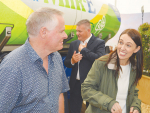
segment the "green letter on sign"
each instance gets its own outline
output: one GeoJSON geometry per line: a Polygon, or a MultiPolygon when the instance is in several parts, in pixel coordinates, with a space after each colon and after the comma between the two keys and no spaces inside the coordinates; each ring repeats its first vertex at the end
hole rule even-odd
{"type": "Polygon", "coordinates": [[[59,0],[59,6],[65,7],[64,6],[63,0],[59,0]]]}
{"type": "Polygon", "coordinates": [[[75,9],[75,6],[73,0],[71,0],[71,9],[75,9]]]}
{"type": "Polygon", "coordinates": [[[49,3],[48,0],[44,0],[44,3],[49,3]]]}
{"type": "Polygon", "coordinates": [[[81,4],[82,10],[82,11],[86,11],[82,3],[82,0],[76,0],[77,10],[81,10],[80,7],[81,4]]]}
{"type": "Polygon", "coordinates": [[[65,7],[70,8],[69,1],[67,0],[65,0],[66,4],[65,7]]]}

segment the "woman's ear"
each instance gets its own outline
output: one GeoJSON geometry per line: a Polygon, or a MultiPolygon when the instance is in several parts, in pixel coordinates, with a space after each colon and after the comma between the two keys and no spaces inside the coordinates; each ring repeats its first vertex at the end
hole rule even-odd
{"type": "Polygon", "coordinates": [[[138,46],[135,50],[134,53],[137,53],[140,49],[142,47],[138,46]]]}

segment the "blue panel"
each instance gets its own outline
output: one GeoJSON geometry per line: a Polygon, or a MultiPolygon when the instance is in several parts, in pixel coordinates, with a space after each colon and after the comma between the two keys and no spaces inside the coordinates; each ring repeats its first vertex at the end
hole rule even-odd
{"type": "MultiPolygon", "coordinates": [[[[67,56],[62,56],[63,64],[66,74],[68,81],[69,82],[71,74],[72,68],[68,68],[64,65],[64,61],[66,57],[67,56]]],[[[67,94],[68,100],[70,97],[70,92],[68,90],[67,94]]]]}
{"type": "Polygon", "coordinates": [[[70,80],[70,76],[71,74],[72,68],[68,68],[64,65],[64,61],[66,57],[67,56],[62,56],[63,64],[66,74],[68,81],[70,80]]]}

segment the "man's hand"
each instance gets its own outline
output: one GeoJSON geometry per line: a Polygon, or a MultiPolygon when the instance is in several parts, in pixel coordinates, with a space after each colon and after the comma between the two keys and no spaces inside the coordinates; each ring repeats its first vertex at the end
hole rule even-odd
{"type": "Polygon", "coordinates": [[[122,113],[122,110],[120,105],[118,104],[120,103],[116,103],[112,106],[111,111],[113,113],[122,113]]]}
{"type": "Polygon", "coordinates": [[[64,113],[65,109],[64,108],[64,96],[62,92],[59,96],[59,113],[64,113]]]}
{"type": "Polygon", "coordinates": [[[139,111],[138,110],[134,110],[133,112],[133,107],[130,108],[130,113],[139,113],[139,111]]]}
{"type": "Polygon", "coordinates": [[[81,43],[79,46],[78,51],[80,52],[83,48],[87,47],[87,43],[83,45],[81,43]]]}
{"type": "Polygon", "coordinates": [[[71,63],[74,64],[81,60],[82,58],[82,54],[78,53],[77,54],[75,50],[71,60],[71,63]]]}

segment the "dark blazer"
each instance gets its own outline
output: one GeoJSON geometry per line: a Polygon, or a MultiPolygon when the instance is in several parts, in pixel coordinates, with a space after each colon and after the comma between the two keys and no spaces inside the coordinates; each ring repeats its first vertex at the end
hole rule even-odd
{"type": "MultiPolygon", "coordinates": [[[[80,81],[82,84],[85,79],[92,65],[95,60],[96,59],[104,55],[105,55],[105,44],[104,40],[100,40],[102,39],[95,37],[92,33],[92,36],[88,43],[86,48],[84,48],[80,51],[80,55],[81,53],[83,57],[79,64],[79,69],[80,81]]],[[[68,53],[64,62],[64,65],[69,68],[72,68],[72,72],[71,73],[69,85],[70,85],[70,91],[72,91],[75,83],[76,81],[77,72],[78,68],[78,63],[75,63],[73,66],[71,63],[71,59],[74,52],[75,50],[77,54],[78,53],[78,49],[80,42],[81,41],[77,40],[72,42],[71,42],[68,52],[68,53]]]]}

